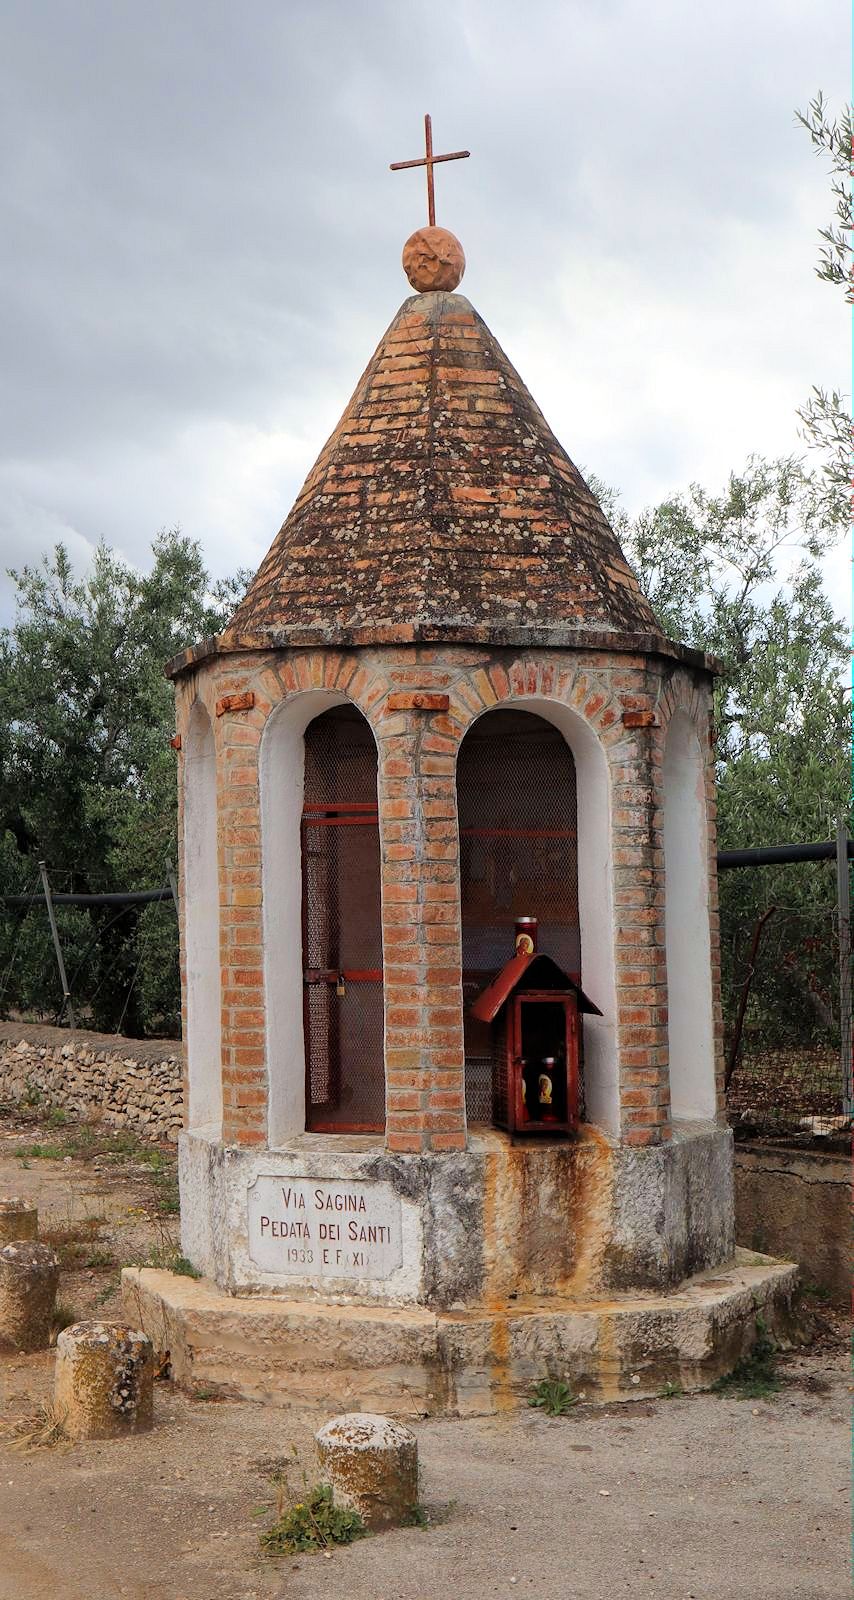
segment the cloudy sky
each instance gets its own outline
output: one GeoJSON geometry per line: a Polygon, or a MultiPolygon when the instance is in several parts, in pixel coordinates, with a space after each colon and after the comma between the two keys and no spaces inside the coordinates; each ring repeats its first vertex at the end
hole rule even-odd
{"type": "MultiPolygon", "coordinates": [[[[173,524],[200,540],[214,575],[259,562],[407,288],[398,259],[404,238],[426,219],[422,173],[388,173],[388,162],[421,154],[424,110],[432,112],[437,150],[471,149],[472,159],[437,171],[437,219],[461,236],[469,263],[464,285],[575,460],[619,488],[633,511],[696,479],[712,489],[752,451],[781,455],[799,447],[795,412],[814,384],[849,388],[846,316],[840,295],[814,277],[818,228],[829,220],[828,177],[793,115],[820,88],[837,108],[848,93],[848,14],[836,0],[429,0],[36,0],[5,0],[0,11],[0,344],[0,566],[22,565],[62,538],[80,565],[100,538],[143,566],[153,534],[173,524]]],[[[846,599],[847,550],[826,568],[841,610],[846,599]]],[[[9,583],[0,592],[0,621],[10,617],[9,583]]]]}

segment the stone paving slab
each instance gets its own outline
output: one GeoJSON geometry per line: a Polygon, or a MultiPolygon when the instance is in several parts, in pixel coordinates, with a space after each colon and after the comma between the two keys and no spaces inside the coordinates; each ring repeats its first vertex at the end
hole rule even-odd
{"type": "Polygon", "coordinates": [[[669,1385],[686,1392],[707,1387],[751,1348],[758,1313],[783,1347],[799,1341],[796,1266],[740,1251],[731,1269],[690,1278],[673,1295],[634,1294],[601,1301],[515,1300],[475,1311],[435,1313],[425,1308],[393,1308],[226,1295],[210,1283],[150,1269],[126,1268],[122,1287],[124,1314],[147,1332],[160,1352],[168,1350],[173,1378],[189,1391],[203,1389],[298,1409],[323,1401],[335,1410],[412,1411],[425,1415],[487,1415],[525,1405],[533,1383],[546,1376],[561,1377],[592,1400],[653,1398],[669,1385]]]}

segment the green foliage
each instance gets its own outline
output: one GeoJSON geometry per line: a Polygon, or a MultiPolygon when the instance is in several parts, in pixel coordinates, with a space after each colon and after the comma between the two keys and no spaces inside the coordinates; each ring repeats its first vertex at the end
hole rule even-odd
{"type": "Polygon", "coordinates": [[[155,1172],[159,1173],[174,1165],[174,1157],[167,1156],[161,1149],[154,1147],[137,1148],[128,1153],[133,1153],[138,1163],[150,1167],[155,1172]]]}
{"type": "MultiPolygon", "coordinates": [[[[172,529],[154,539],[151,570],[140,574],[101,544],[85,577],[77,579],[61,544],[40,565],[12,574],[17,587],[17,615],[12,627],[0,634],[0,893],[39,893],[38,860],[46,859],[55,891],[102,892],[161,886],[176,855],[175,756],[168,743],[174,721],[172,688],[163,675],[164,662],[185,646],[218,630],[232,609],[243,579],[211,586],[196,543],[172,529]]],[[[173,1035],[179,1031],[177,924],[171,900],[143,907],[57,908],[57,921],[78,1020],[105,1031],[173,1035]]],[[[40,905],[29,911],[0,910],[0,975],[7,974],[0,1005],[40,1017],[60,1011],[61,996],[47,918],[40,905]]]]}
{"type": "Polygon", "coordinates": [[[178,1215],[180,1210],[180,1201],[177,1176],[177,1170],[174,1165],[168,1169],[153,1169],[152,1174],[152,1181],[155,1191],[158,1212],[162,1215],[178,1215]]]}
{"type": "Polygon", "coordinates": [[[836,118],[830,116],[821,91],[810,102],[806,112],[795,112],[798,123],[808,132],[816,154],[825,156],[829,163],[834,219],[828,226],[818,231],[823,242],[816,271],[820,279],[846,288],[848,300],[854,300],[852,285],[852,244],[850,236],[854,223],[851,183],[854,172],[852,153],[854,146],[854,109],[848,104],[836,118]]]}
{"type": "Polygon", "coordinates": [[[68,1327],[73,1326],[78,1319],[78,1314],[72,1307],[65,1303],[59,1302],[55,1304],[51,1320],[50,1333],[50,1340],[53,1345],[59,1333],[68,1327]]]}
{"type": "Polygon", "coordinates": [[[23,1162],[36,1159],[54,1160],[58,1161],[63,1159],[66,1153],[65,1146],[37,1143],[28,1145],[18,1146],[15,1150],[16,1157],[23,1162]]]}
{"type": "MultiPolygon", "coordinates": [[[[815,153],[828,161],[833,220],[818,232],[822,241],[816,273],[820,279],[845,290],[846,299],[854,304],[854,256],[851,236],[854,219],[852,200],[854,109],[848,104],[837,117],[830,117],[821,91],[811,101],[806,112],[796,111],[796,120],[809,134],[815,153]]],[[[846,516],[850,502],[852,455],[852,426],[849,399],[839,391],[814,387],[810,398],[798,412],[807,444],[818,455],[825,510],[837,522],[846,516]]]]}
{"type": "Polygon", "coordinates": [[[530,1407],[542,1409],[549,1417],[560,1417],[566,1415],[578,1402],[578,1398],[572,1391],[565,1381],[546,1377],[534,1385],[528,1403],[530,1407]]]}
{"type": "Polygon", "coordinates": [[[405,1525],[421,1529],[425,1529],[431,1526],[431,1518],[430,1514],[424,1506],[417,1502],[412,1508],[405,1525]]]}
{"type": "Polygon", "coordinates": [[[260,1537],[260,1545],[265,1554],[275,1556],[286,1554],[309,1553],[325,1550],[334,1545],[348,1544],[366,1535],[367,1530],[362,1519],[356,1511],[334,1505],[331,1487],[327,1485],[317,1485],[307,1491],[304,1498],[282,1513],[272,1525],[260,1537]]]}
{"type": "Polygon", "coordinates": [[[849,514],[852,459],[852,423],[849,398],[837,389],[828,390],[820,386],[813,386],[810,397],[796,412],[803,426],[801,433],[809,449],[814,452],[819,464],[818,486],[822,508],[829,519],[838,524],[849,514]]]}
{"type": "MultiPolygon", "coordinates": [[[[176,1263],[179,1259],[179,1247],[163,1233],[161,1239],[157,1245],[152,1246],[145,1256],[141,1256],[127,1264],[169,1272],[177,1271],[176,1263]]],[[[189,1276],[193,1274],[183,1274],[189,1276]]]]}
{"type": "MultiPolygon", "coordinates": [[[[820,480],[793,457],[771,462],[752,456],[741,473],[732,473],[722,493],[711,494],[696,485],[632,519],[619,506],[613,492],[593,481],[666,633],[718,657],[724,669],[715,686],[718,845],[722,849],[829,839],[849,805],[851,724],[840,675],[847,655],[845,629],[822,587],[819,559],[841,535],[841,525],[828,518],[820,480]]],[[[723,872],[719,879],[725,1017],[732,1018],[756,919],[772,903],[786,911],[769,922],[763,941],[762,978],[751,998],[747,1027],[775,1044],[832,1039],[838,1024],[833,926],[835,887],[833,864],[723,872]]]]}
{"type": "Polygon", "coordinates": [[[165,1241],[153,1247],[145,1258],[132,1264],[173,1273],[193,1279],[199,1279],[203,1276],[186,1257],[180,1254],[179,1247],[170,1241],[165,1241]]]}
{"type": "Polygon", "coordinates": [[[189,1259],[181,1255],[177,1255],[172,1265],[171,1269],[174,1273],[197,1280],[203,1276],[201,1272],[193,1266],[189,1259]]]}
{"type": "Polygon", "coordinates": [[[780,1389],[780,1380],[776,1367],[777,1347],[761,1314],[756,1314],[756,1336],[750,1352],[738,1362],[731,1373],[717,1380],[713,1387],[714,1391],[721,1394],[731,1394],[741,1399],[765,1399],[780,1389]]]}

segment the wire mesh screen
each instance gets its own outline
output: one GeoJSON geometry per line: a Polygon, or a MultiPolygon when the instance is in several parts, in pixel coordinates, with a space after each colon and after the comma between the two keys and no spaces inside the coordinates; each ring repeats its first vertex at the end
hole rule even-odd
{"type": "Polygon", "coordinates": [[[459,755],[457,771],[461,876],[463,995],[465,1014],[467,1120],[471,1123],[490,1122],[493,1112],[494,1045],[489,1028],[469,1016],[472,1001],[513,954],[515,918],[527,915],[539,918],[538,947],[571,973],[581,970],[578,909],[576,772],[572,754],[558,730],[533,713],[501,710],[482,717],[465,737],[459,755]]]}
{"type": "MultiPolygon", "coordinates": [[[[722,950],[724,961],[725,1039],[728,1114],[740,1132],[796,1135],[806,1138],[833,1135],[845,1125],[845,1089],[840,1057],[840,1002],[838,925],[834,906],[788,906],[779,902],[760,907],[758,914],[741,923],[722,915],[722,950]]],[[[813,874],[812,890],[817,900],[823,888],[831,897],[830,872],[812,864],[796,869],[801,878],[813,874]]],[[[781,872],[775,887],[784,891],[788,886],[781,872]]]]}
{"type": "Polygon", "coordinates": [[[376,746],[366,721],[353,707],[330,710],[310,724],[305,734],[305,782],[302,827],[303,875],[303,946],[305,977],[305,1026],[307,1077],[307,1127],[330,1131],[382,1130],[385,1118],[382,961],[376,746]]]}

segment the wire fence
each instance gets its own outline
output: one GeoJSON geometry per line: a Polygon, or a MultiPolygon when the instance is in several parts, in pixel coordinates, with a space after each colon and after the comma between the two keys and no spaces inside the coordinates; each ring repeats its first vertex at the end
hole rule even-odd
{"type": "Polygon", "coordinates": [[[173,874],[161,888],[98,894],[73,892],[60,874],[49,874],[42,863],[35,876],[20,885],[18,892],[0,896],[0,1016],[59,1023],[111,1033],[145,1037],[174,1037],[181,1032],[176,905],[178,898],[173,874]]]}
{"type": "Polygon", "coordinates": [[[852,1047],[850,921],[848,894],[851,865],[847,848],[839,848],[836,861],[804,862],[753,873],[741,869],[722,880],[721,915],[727,1111],[738,1135],[827,1139],[842,1133],[850,1120],[852,1107],[852,1047]]]}
{"type": "Polygon", "coordinates": [[[770,905],[752,922],[729,931],[735,950],[735,968],[743,973],[741,986],[735,985],[730,996],[730,1014],[724,1019],[728,1114],[735,1123],[766,1133],[795,1132],[826,1134],[843,1125],[846,1113],[846,1090],[841,1059],[840,969],[837,919],[832,908],[809,913],[770,905]]]}
{"type": "MultiPolygon", "coordinates": [[[[849,892],[853,850],[845,831],[834,846],[795,846],[720,854],[722,987],[725,1033],[727,1113],[740,1136],[825,1138],[840,1134],[852,1117],[852,1013],[849,892]]],[[[175,1037],[181,1032],[175,875],[159,888],[98,895],[74,893],[42,865],[14,894],[0,895],[0,1016],[52,1021],[130,1036],[175,1037]]]]}

